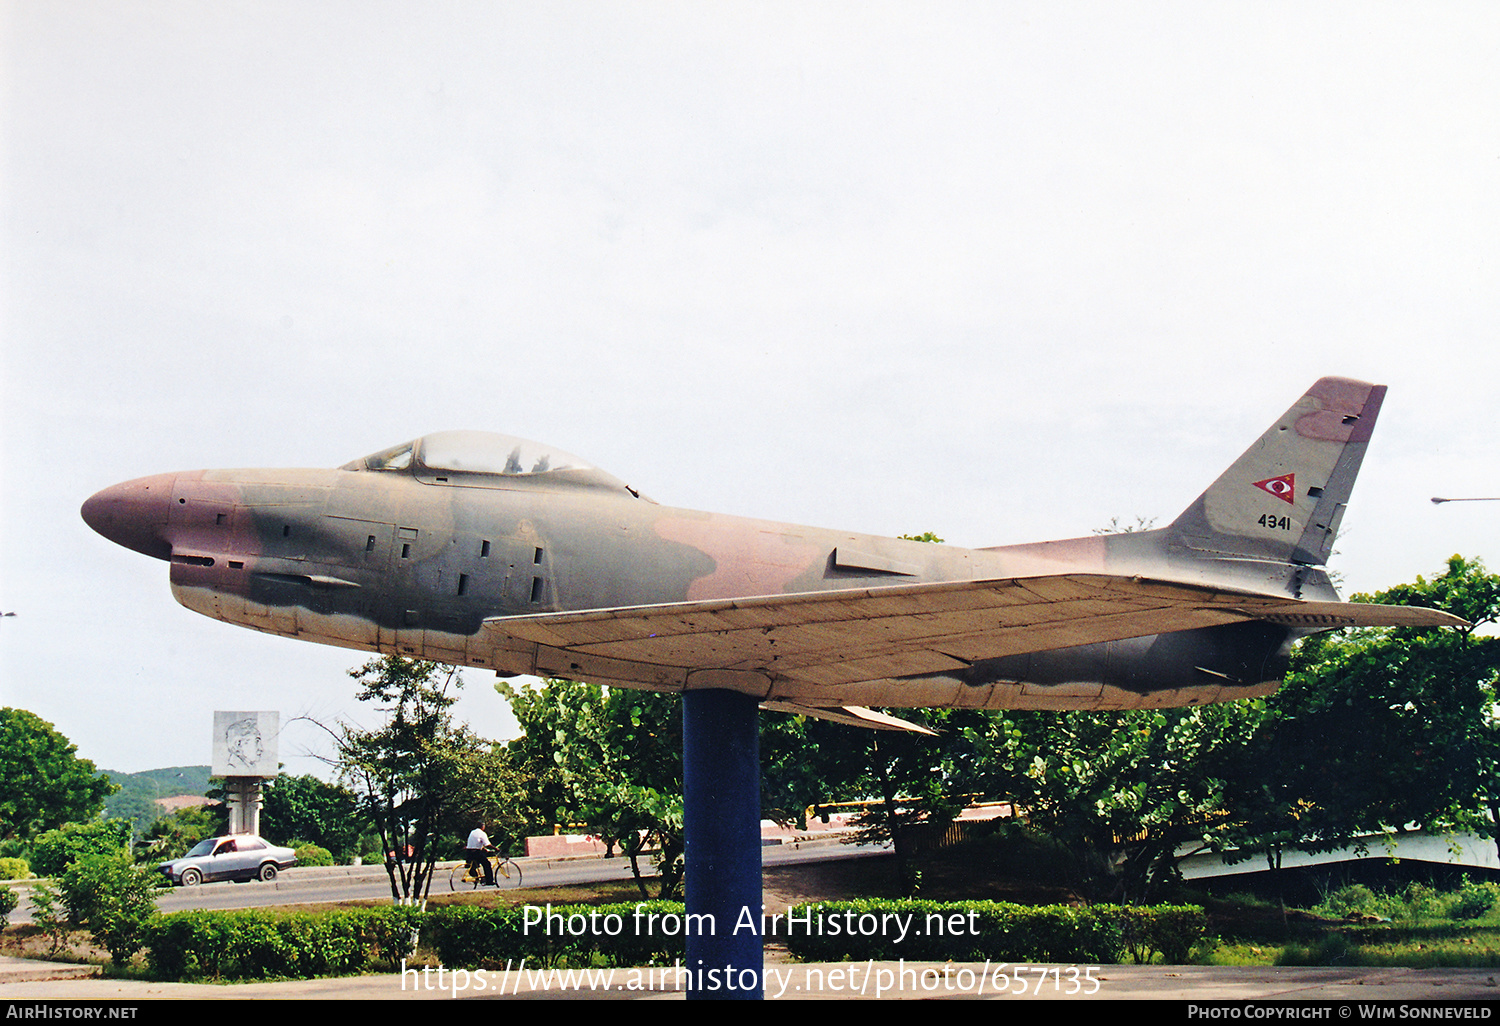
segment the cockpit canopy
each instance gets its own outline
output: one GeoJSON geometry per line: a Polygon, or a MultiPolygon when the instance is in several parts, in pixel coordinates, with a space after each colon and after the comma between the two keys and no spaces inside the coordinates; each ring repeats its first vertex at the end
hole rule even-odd
{"type": "Polygon", "coordinates": [[[434,433],[345,464],[341,470],[408,473],[424,483],[484,487],[507,487],[522,483],[600,486],[625,489],[623,483],[570,453],[545,444],[515,436],[479,431],[451,431],[434,433]]]}

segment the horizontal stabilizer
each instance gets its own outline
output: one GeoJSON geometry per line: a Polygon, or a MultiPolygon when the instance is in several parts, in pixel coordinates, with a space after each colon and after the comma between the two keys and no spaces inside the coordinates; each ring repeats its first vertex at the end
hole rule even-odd
{"type": "Polygon", "coordinates": [[[1281,612],[1261,612],[1256,619],[1294,628],[1319,631],[1347,627],[1467,627],[1469,622],[1443,611],[1424,607],[1352,602],[1328,602],[1306,601],[1297,603],[1281,612]]]}
{"type": "Polygon", "coordinates": [[[924,726],[859,706],[851,706],[835,708],[816,707],[787,701],[768,701],[761,704],[761,708],[766,710],[821,719],[848,725],[878,730],[902,731],[937,737],[936,732],[924,726]]]}

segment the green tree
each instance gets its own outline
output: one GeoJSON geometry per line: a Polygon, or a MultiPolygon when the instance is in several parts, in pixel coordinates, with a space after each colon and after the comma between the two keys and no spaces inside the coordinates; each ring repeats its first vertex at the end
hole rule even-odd
{"type": "Polygon", "coordinates": [[[683,824],[680,701],[675,696],[557,680],[546,680],[540,687],[518,688],[503,682],[496,687],[508,700],[524,734],[509,744],[509,751],[529,783],[533,829],[544,830],[556,824],[582,823],[632,860],[633,876],[643,897],[651,897],[641,863],[648,854],[658,871],[658,897],[671,898],[679,892],[683,874],[683,824]]]}
{"type": "MultiPolygon", "coordinates": [[[[1300,642],[1282,690],[1266,701],[1267,715],[1246,748],[1233,805],[1241,851],[1262,853],[1274,868],[1284,847],[1316,852],[1360,844],[1368,835],[1419,828],[1438,833],[1460,829],[1495,838],[1500,801],[1500,732],[1495,715],[1500,689],[1500,641],[1471,629],[1370,628],[1315,635],[1300,642]]],[[[1500,576],[1488,573],[1481,562],[1454,555],[1442,575],[1354,599],[1442,608],[1480,626],[1500,618],[1500,576]]]]}
{"type": "Polygon", "coordinates": [[[143,861],[168,861],[181,857],[201,840],[227,833],[228,811],[222,804],[183,807],[170,815],[157,818],[148,828],[136,844],[138,858],[143,861]]]}
{"type": "Polygon", "coordinates": [[[0,711],[0,839],[17,837],[26,839],[69,822],[85,822],[98,815],[106,797],[116,790],[107,777],[96,772],[93,762],[78,758],[75,745],[54,729],[53,725],[24,710],[3,707],[0,711]]]}
{"type": "Polygon", "coordinates": [[[1205,848],[1215,844],[1227,817],[1226,780],[1240,750],[1254,732],[1263,707],[1252,701],[1190,708],[1117,712],[1008,712],[995,716],[973,740],[987,792],[1008,797],[1023,812],[1030,826],[1063,845],[1074,857],[1068,873],[1095,896],[1127,901],[1148,901],[1180,878],[1177,862],[1186,847],[1205,848]]]}
{"type": "Polygon", "coordinates": [[[48,955],[55,955],[60,951],[66,941],[69,930],[68,914],[55,887],[44,881],[34,885],[30,890],[29,899],[32,906],[31,918],[33,922],[49,939],[48,955]]]}
{"type": "MultiPolygon", "coordinates": [[[[920,882],[913,863],[915,836],[920,829],[943,829],[968,801],[974,788],[972,738],[988,715],[968,710],[938,709],[886,709],[878,710],[936,731],[936,736],[904,731],[879,731],[816,719],[772,717],[761,724],[763,806],[771,817],[785,822],[808,805],[873,802],[857,821],[856,841],[892,843],[900,891],[908,896],[916,893],[920,882]]],[[[904,540],[940,544],[945,540],[930,531],[901,536],[904,540]]]]}
{"type": "Polygon", "coordinates": [[[59,876],[83,856],[129,851],[131,824],[127,819],[96,820],[86,823],[67,823],[58,829],[45,832],[34,842],[31,864],[33,871],[43,876],[59,876]]]}
{"type": "MultiPolygon", "coordinates": [[[[817,721],[804,716],[772,714],[760,716],[761,794],[762,818],[772,820],[783,826],[807,827],[805,820],[809,808],[819,804],[850,799],[852,793],[840,786],[843,781],[833,778],[833,769],[828,764],[831,751],[818,743],[823,733],[822,727],[813,727],[817,721]]],[[[852,744],[852,735],[841,743],[852,744]]],[[[830,733],[834,724],[827,724],[830,733]]]]}
{"type": "Polygon", "coordinates": [[[1473,638],[1477,628],[1500,621],[1500,574],[1489,573],[1480,559],[1468,559],[1456,553],[1448,559],[1444,573],[1429,581],[1420,575],[1412,584],[1400,585],[1370,596],[1355,595],[1352,600],[1427,607],[1447,611],[1469,621],[1469,627],[1441,632],[1440,636],[1456,635],[1468,639],[1473,638]]]}
{"type": "Polygon", "coordinates": [[[15,892],[9,887],[0,886],[0,931],[3,931],[8,924],[8,917],[17,907],[19,900],[15,892]]]}
{"type": "Polygon", "coordinates": [[[762,724],[763,804],[770,810],[794,810],[816,804],[872,802],[856,821],[856,842],[890,842],[895,856],[898,888],[908,897],[917,893],[920,883],[913,861],[917,833],[923,829],[942,829],[960,812],[978,785],[972,772],[976,765],[972,743],[988,719],[988,714],[967,710],[937,709],[893,709],[884,711],[935,730],[936,736],[900,731],[878,731],[816,719],[789,718],[762,724]]]}
{"type": "Polygon", "coordinates": [[[523,734],[509,743],[508,750],[528,781],[527,805],[532,833],[549,832],[554,825],[569,826],[582,821],[581,809],[606,779],[611,765],[618,762],[610,744],[605,689],[593,684],[549,679],[536,686],[519,688],[507,681],[498,682],[495,689],[507,700],[523,734]]]}
{"type": "Polygon", "coordinates": [[[336,865],[336,861],[332,852],[325,848],[313,843],[294,840],[288,842],[288,846],[295,848],[295,856],[298,866],[307,867],[315,866],[320,867],[328,867],[336,865]]]}
{"type": "Polygon", "coordinates": [[[359,730],[346,726],[336,732],[340,777],[360,794],[363,811],[374,823],[381,838],[394,901],[424,901],[431,885],[434,862],[456,850],[457,816],[493,808],[493,796],[465,790],[491,777],[480,769],[493,754],[493,747],[453,721],[451,710],[463,681],[455,667],[390,655],[371,661],[350,674],[362,685],[358,700],[380,704],[388,719],[379,730],[359,730]]]}
{"type": "Polygon", "coordinates": [[[504,744],[478,741],[471,746],[455,746],[450,768],[452,782],[450,796],[452,800],[445,809],[440,834],[462,841],[477,824],[483,824],[493,844],[499,849],[510,854],[520,854],[527,824],[523,806],[526,796],[525,782],[504,744]]]}
{"type": "Polygon", "coordinates": [[[357,854],[358,842],[366,821],[361,812],[357,796],[348,788],[324,781],[313,775],[292,776],[282,772],[265,787],[260,821],[262,835],[283,842],[299,839],[328,849],[339,862],[347,863],[357,854]]]}

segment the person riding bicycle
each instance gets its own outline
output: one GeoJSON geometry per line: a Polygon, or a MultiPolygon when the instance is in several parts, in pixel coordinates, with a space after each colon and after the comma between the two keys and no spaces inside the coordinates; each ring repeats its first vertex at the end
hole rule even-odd
{"type": "Polygon", "coordinates": [[[465,845],[465,855],[467,862],[467,868],[471,871],[481,868],[486,886],[493,886],[495,882],[489,856],[493,851],[493,845],[480,823],[469,835],[465,845]]]}

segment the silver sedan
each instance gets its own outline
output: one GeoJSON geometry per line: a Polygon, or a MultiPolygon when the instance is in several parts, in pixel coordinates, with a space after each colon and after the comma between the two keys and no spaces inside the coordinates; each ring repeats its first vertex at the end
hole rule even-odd
{"type": "Polygon", "coordinates": [[[295,864],[296,856],[291,848],[272,845],[256,835],[244,834],[209,838],[200,842],[181,858],[160,864],[158,868],[174,885],[193,886],[206,881],[223,880],[274,880],[279,872],[295,864]]]}

